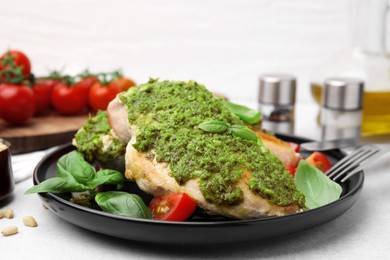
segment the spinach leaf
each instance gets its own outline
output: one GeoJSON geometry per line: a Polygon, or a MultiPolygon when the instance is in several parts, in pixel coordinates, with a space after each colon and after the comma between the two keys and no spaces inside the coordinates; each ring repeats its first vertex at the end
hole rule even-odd
{"type": "Polygon", "coordinates": [[[230,101],[225,101],[225,105],[230,111],[232,113],[236,115],[243,121],[247,124],[254,124],[260,121],[261,117],[261,113],[258,111],[252,109],[245,106],[229,102],[230,101]]]}
{"type": "Polygon", "coordinates": [[[301,160],[298,166],[294,179],[297,189],[305,196],[306,202],[306,206],[310,209],[316,208],[332,202],[336,200],[340,197],[342,190],[341,186],[337,183],[328,178],[325,174],[315,167],[309,163],[304,160],[301,160]]]}
{"type": "Polygon", "coordinates": [[[215,120],[208,120],[198,125],[199,128],[207,132],[214,133],[222,133],[228,130],[228,129],[230,125],[227,123],[221,121],[215,120]]]}
{"type": "Polygon", "coordinates": [[[101,192],[96,194],[95,199],[96,202],[103,211],[117,215],[130,217],[151,219],[151,212],[150,210],[139,196],[135,194],[130,194],[126,192],[114,191],[107,192],[101,192]]]}
{"type": "Polygon", "coordinates": [[[245,126],[241,125],[233,125],[229,130],[234,137],[236,137],[251,141],[253,141],[257,142],[259,139],[257,135],[252,130],[245,126]]]}

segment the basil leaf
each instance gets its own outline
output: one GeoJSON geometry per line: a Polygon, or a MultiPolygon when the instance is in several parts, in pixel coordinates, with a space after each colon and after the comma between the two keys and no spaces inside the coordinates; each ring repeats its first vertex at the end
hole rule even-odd
{"type": "Polygon", "coordinates": [[[229,126],[230,125],[221,121],[215,120],[208,120],[198,125],[199,128],[207,132],[212,133],[222,133],[228,130],[229,126]]]}
{"type": "Polygon", "coordinates": [[[306,202],[306,206],[310,209],[316,208],[332,202],[336,200],[340,197],[342,190],[341,186],[337,183],[328,178],[326,175],[314,166],[304,160],[301,160],[298,166],[294,179],[297,188],[305,197],[306,202]]]}
{"type": "Polygon", "coordinates": [[[225,105],[229,110],[229,111],[237,116],[243,121],[247,124],[254,124],[260,121],[261,117],[261,113],[248,107],[241,105],[229,102],[230,101],[225,101],[225,105]]]}
{"type": "Polygon", "coordinates": [[[241,125],[233,125],[229,130],[234,137],[236,137],[251,141],[253,141],[257,142],[259,138],[258,137],[252,130],[245,126],[241,125]]]}
{"type": "Polygon", "coordinates": [[[27,194],[46,192],[58,193],[75,191],[79,192],[87,190],[85,186],[80,184],[76,182],[69,181],[65,179],[58,177],[54,177],[44,181],[39,184],[32,187],[25,192],[27,194]]]}
{"type": "Polygon", "coordinates": [[[107,192],[101,192],[96,194],[95,199],[96,202],[103,211],[117,215],[130,217],[151,219],[151,212],[150,210],[139,196],[135,194],[130,194],[126,192],[114,191],[107,192]]]}
{"type": "Polygon", "coordinates": [[[89,183],[95,176],[95,169],[87,162],[84,159],[80,153],[76,151],[71,152],[64,155],[58,160],[57,165],[57,177],[60,177],[64,179],[68,179],[73,180],[81,184],[85,185],[89,183]]]}
{"type": "Polygon", "coordinates": [[[124,180],[123,174],[115,170],[107,169],[106,169],[96,172],[95,178],[91,181],[90,180],[89,184],[93,189],[102,184],[112,185],[121,184],[124,180]]]}

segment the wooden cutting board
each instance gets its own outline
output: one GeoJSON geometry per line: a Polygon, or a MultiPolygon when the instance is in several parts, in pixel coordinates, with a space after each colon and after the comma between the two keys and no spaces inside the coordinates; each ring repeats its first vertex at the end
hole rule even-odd
{"type": "Polygon", "coordinates": [[[17,154],[35,151],[49,148],[58,145],[70,142],[77,131],[87,121],[89,114],[87,113],[75,116],[61,116],[54,112],[50,114],[40,117],[31,118],[24,126],[10,126],[4,121],[0,119],[0,138],[8,140],[11,144],[11,149],[13,154],[17,154]]]}

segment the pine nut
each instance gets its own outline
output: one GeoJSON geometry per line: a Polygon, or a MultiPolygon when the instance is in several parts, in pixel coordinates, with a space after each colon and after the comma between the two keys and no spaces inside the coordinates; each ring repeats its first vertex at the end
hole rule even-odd
{"type": "Polygon", "coordinates": [[[17,233],[18,233],[18,228],[15,226],[11,226],[4,228],[1,232],[3,236],[8,236],[13,235],[17,233]]]}
{"type": "Polygon", "coordinates": [[[32,227],[37,227],[37,223],[35,219],[31,216],[24,216],[23,218],[23,222],[25,226],[32,227]]]}
{"type": "Polygon", "coordinates": [[[3,210],[2,212],[0,209],[0,218],[1,220],[4,216],[3,210]]]}
{"type": "Polygon", "coordinates": [[[6,209],[5,209],[3,213],[4,213],[4,217],[9,218],[7,219],[12,219],[14,217],[14,213],[12,209],[8,208],[6,209]]]}

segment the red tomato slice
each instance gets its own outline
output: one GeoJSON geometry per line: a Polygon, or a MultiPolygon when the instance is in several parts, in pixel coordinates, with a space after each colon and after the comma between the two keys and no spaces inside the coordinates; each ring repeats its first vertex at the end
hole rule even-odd
{"type": "Polygon", "coordinates": [[[290,146],[295,152],[299,153],[300,149],[300,145],[297,143],[291,142],[287,142],[290,146]]]}
{"type": "Polygon", "coordinates": [[[320,152],[314,152],[305,160],[308,162],[319,169],[324,173],[328,171],[331,167],[332,166],[330,161],[326,155],[320,152]]]}
{"type": "Polygon", "coordinates": [[[185,193],[170,193],[153,198],[149,206],[152,212],[153,219],[157,220],[174,221],[184,221],[188,219],[193,213],[197,207],[197,205],[195,201],[185,193]]]}

